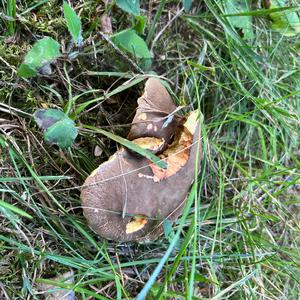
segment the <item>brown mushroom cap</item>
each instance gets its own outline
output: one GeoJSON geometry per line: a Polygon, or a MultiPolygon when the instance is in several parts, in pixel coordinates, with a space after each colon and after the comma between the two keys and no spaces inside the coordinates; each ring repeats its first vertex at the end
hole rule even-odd
{"type": "Polygon", "coordinates": [[[131,128],[127,138],[131,140],[142,137],[149,137],[164,138],[166,145],[169,144],[179,123],[178,118],[174,118],[168,125],[164,127],[166,120],[165,118],[170,114],[176,110],[176,106],[165,87],[162,84],[158,78],[149,78],[146,83],[144,93],[138,100],[138,107],[134,119],[133,119],[131,128]]]}
{"type": "MultiPolygon", "coordinates": [[[[116,152],[110,159],[99,166],[86,180],[81,193],[82,207],[90,226],[102,237],[117,241],[138,241],[156,238],[162,231],[162,221],[167,218],[174,221],[182,212],[187,194],[195,175],[195,164],[197,152],[201,150],[199,143],[199,123],[196,119],[197,112],[192,112],[188,117],[184,125],[170,124],[174,131],[169,131],[169,135],[175,135],[174,141],[160,156],[166,160],[168,167],[165,171],[154,165],[146,158],[138,156],[126,149],[122,149],[116,152]],[[125,211],[124,219],[122,216],[125,211]]],[[[140,124],[135,125],[134,133],[141,131],[141,135],[136,138],[153,136],[146,127],[141,127],[140,124]]],[[[157,123],[159,129],[155,138],[166,139],[171,142],[163,128],[163,123],[157,123]]],[[[150,84],[155,84],[157,91],[167,91],[155,80],[149,79],[146,84],[146,92],[150,84]]],[[[138,107],[135,119],[146,110],[138,107]]],[[[144,99],[150,97],[149,93],[145,98],[145,93],[139,100],[139,104],[143,105],[144,99]]],[[[148,116],[156,118],[158,114],[147,111],[148,116]]],[[[171,99],[169,95],[163,94],[168,103],[171,99]]],[[[157,103],[158,107],[167,110],[161,103],[157,103]]],[[[154,92],[152,95],[157,101],[158,97],[154,92]]],[[[172,108],[168,111],[173,111],[176,107],[172,103],[172,108]]]]}

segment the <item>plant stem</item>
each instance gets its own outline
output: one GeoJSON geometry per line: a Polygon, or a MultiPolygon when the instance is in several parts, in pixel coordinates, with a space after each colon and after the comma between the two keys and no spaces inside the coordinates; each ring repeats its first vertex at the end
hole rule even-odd
{"type": "Polygon", "coordinates": [[[161,0],[157,11],[154,18],[153,23],[152,23],[147,36],[146,41],[147,45],[149,46],[149,45],[152,40],[155,30],[155,26],[162,13],[162,11],[165,5],[166,1],[167,0],[161,0]]]}

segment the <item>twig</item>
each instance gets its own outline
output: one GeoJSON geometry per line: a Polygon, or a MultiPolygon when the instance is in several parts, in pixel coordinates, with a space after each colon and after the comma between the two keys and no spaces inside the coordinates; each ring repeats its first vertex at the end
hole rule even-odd
{"type": "Polygon", "coordinates": [[[151,48],[151,52],[152,50],[153,49],[156,42],[164,32],[171,24],[184,10],[184,8],[183,8],[181,9],[180,9],[176,15],[166,24],[163,28],[156,36],[153,40],[151,48]]]}

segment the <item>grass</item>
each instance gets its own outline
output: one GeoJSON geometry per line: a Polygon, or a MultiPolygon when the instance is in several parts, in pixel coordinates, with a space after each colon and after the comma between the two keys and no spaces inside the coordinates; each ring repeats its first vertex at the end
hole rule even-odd
{"type": "MultiPolygon", "coordinates": [[[[202,133],[203,158],[199,175],[192,188],[183,215],[173,226],[173,238],[164,237],[146,244],[123,244],[102,240],[89,229],[80,207],[80,188],[88,174],[116,150],[115,142],[92,131],[81,130],[73,148],[64,151],[43,142],[42,135],[30,118],[37,107],[67,108],[78,124],[103,128],[125,137],[134,112],[135,101],[141,93],[147,73],[139,74],[134,66],[104,39],[99,40],[100,17],[104,12],[111,17],[114,31],[128,28],[133,20],[129,15],[116,8],[98,1],[76,1],[76,11],[80,12],[85,36],[90,42],[76,60],[59,60],[50,76],[24,80],[17,77],[16,71],[30,45],[41,36],[50,35],[67,46],[69,39],[64,23],[60,4],[56,1],[2,1],[3,12],[0,16],[0,190],[0,299],[41,299],[38,285],[42,282],[75,291],[77,299],[144,299],[146,294],[148,299],[299,299],[300,257],[299,228],[300,206],[300,154],[299,150],[300,114],[300,68],[298,36],[287,37],[273,30],[266,15],[257,15],[252,18],[254,34],[252,41],[243,39],[238,28],[233,28],[220,2],[211,0],[194,1],[193,8],[189,13],[179,12],[182,5],[172,0],[143,2],[142,7],[148,22],[145,37],[154,54],[153,70],[168,80],[173,98],[177,103],[201,110],[204,118],[202,133]],[[72,283],[53,278],[71,270],[75,273],[72,283]],[[100,156],[93,156],[96,145],[103,150],[100,156]],[[124,86],[120,84],[131,78],[135,79],[124,86]]],[[[298,6],[297,1],[290,1],[290,6],[298,6]]]]}

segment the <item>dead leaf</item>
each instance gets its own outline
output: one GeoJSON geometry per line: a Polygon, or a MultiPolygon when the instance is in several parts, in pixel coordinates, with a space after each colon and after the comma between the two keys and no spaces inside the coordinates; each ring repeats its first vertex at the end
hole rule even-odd
{"type": "Polygon", "coordinates": [[[101,156],[102,152],[103,154],[103,149],[97,145],[96,144],[94,151],[94,156],[97,157],[101,156]]]}
{"type": "Polygon", "coordinates": [[[111,18],[109,16],[105,15],[104,14],[101,18],[101,29],[103,33],[108,34],[112,34],[113,31],[112,30],[111,18]]]}
{"type": "MultiPolygon", "coordinates": [[[[53,285],[44,283],[40,283],[39,285],[38,283],[38,290],[44,294],[48,300],[61,300],[63,299],[68,300],[75,299],[75,295],[74,291],[63,289],[53,285]]],[[[51,279],[52,280],[59,282],[70,283],[68,284],[73,283],[74,279],[73,281],[74,272],[72,271],[65,273],[56,277],[51,279]]]]}

